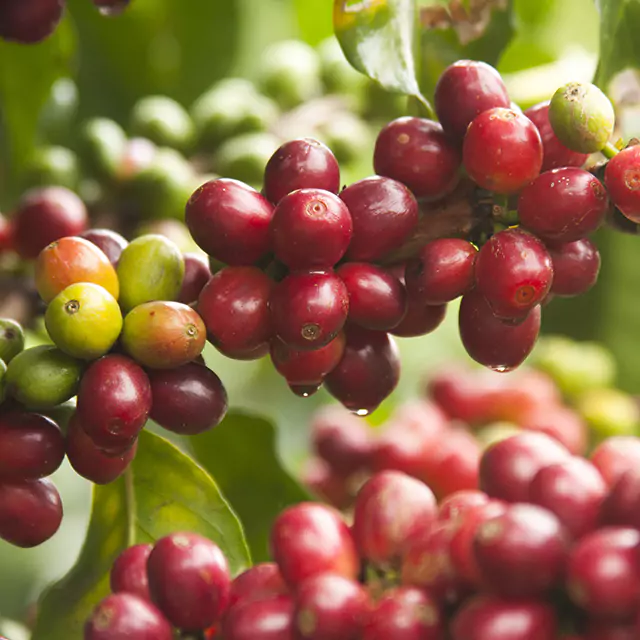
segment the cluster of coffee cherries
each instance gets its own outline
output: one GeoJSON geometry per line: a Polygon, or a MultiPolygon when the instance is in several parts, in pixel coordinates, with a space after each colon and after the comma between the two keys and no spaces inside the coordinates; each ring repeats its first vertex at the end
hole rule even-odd
{"type": "Polygon", "coordinates": [[[125,550],[114,563],[111,575],[112,594],[99,604],[86,625],[85,640],[171,638],[174,627],[188,633],[207,631],[207,637],[228,640],[282,639],[381,640],[391,638],[430,640],[631,640],[639,636],[640,572],[640,472],[640,438],[613,437],[600,444],[588,459],[574,455],[556,440],[540,432],[524,431],[490,446],[480,460],[479,489],[455,491],[439,503],[428,485],[400,471],[382,471],[368,479],[357,494],[350,527],[335,509],[318,503],[301,503],[285,509],[273,523],[270,542],[272,562],[258,564],[232,580],[218,546],[195,535],[176,533],[152,545],[138,545],[125,550]]]}

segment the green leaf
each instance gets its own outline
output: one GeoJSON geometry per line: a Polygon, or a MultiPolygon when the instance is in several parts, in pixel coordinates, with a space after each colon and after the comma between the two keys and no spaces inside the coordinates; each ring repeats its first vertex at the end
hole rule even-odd
{"type": "Polygon", "coordinates": [[[268,560],[268,538],[272,522],[279,512],[288,505],[311,499],[309,495],[282,467],[276,452],[276,434],[272,423],[254,416],[238,412],[230,412],[222,423],[211,431],[188,439],[195,457],[216,480],[222,491],[242,521],[254,561],[268,560]]]}
{"type": "Polygon", "coordinates": [[[295,0],[295,5],[297,20],[301,38],[313,46],[333,34],[332,15],[326,0],[295,0]]]}
{"type": "Polygon", "coordinates": [[[183,530],[199,533],[216,542],[224,552],[234,575],[250,565],[250,557],[239,522],[210,476],[177,448],[158,436],[143,431],[140,438],[138,453],[127,474],[108,486],[95,486],[91,518],[85,543],[75,566],[66,576],[45,593],[40,603],[38,619],[32,640],[82,640],[83,624],[93,608],[109,591],[109,570],[116,556],[130,544],[152,542],[170,533],[183,530]]]}
{"type": "Polygon", "coordinates": [[[334,0],[333,20],[335,33],[348,60],[354,68],[380,83],[387,90],[416,97],[424,104],[427,111],[432,112],[431,108],[421,93],[418,81],[418,25],[416,0],[334,0]]]}
{"type": "Polygon", "coordinates": [[[596,71],[594,82],[606,91],[609,83],[615,74],[627,68],[637,68],[640,64],[640,42],[637,35],[640,24],[640,0],[596,0],[596,5],[600,13],[600,57],[598,67],[596,71]]]}

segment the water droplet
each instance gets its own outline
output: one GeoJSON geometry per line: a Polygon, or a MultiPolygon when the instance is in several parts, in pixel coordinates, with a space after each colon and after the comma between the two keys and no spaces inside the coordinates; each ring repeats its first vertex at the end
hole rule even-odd
{"type": "Polygon", "coordinates": [[[515,367],[510,367],[506,365],[498,365],[494,366],[489,366],[489,369],[496,372],[500,373],[504,373],[512,371],[515,367]]]}
{"type": "Polygon", "coordinates": [[[367,409],[360,409],[353,412],[360,417],[364,417],[368,415],[369,415],[370,411],[367,409]]]}

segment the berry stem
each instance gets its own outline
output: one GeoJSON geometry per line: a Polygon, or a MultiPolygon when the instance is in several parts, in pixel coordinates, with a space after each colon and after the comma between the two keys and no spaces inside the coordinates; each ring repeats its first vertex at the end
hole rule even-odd
{"type": "Polygon", "coordinates": [[[419,107],[422,112],[419,116],[432,120],[436,120],[436,115],[434,110],[429,101],[420,93],[410,97],[412,97],[418,103],[419,107]]]}
{"type": "Polygon", "coordinates": [[[608,159],[615,157],[619,153],[619,149],[611,142],[607,142],[604,147],[601,151],[604,156],[608,159]]]}
{"type": "Polygon", "coordinates": [[[136,535],[136,505],[133,470],[131,465],[129,465],[123,475],[124,479],[125,499],[127,522],[127,547],[133,546],[137,542],[136,535]]]}

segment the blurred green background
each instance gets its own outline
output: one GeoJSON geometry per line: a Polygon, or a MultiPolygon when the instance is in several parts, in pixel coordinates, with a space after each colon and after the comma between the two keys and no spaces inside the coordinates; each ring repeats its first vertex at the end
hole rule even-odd
{"type": "MultiPolygon", "coordinates": [[[[0,207],[9,211],[19,193],[23,170],[38,139],[43,105],[72,99],[68,84],[53,84],[60,78],[71,78],[76,82],[78,102],[74,123],[93,116],[108,116],[126,127],[132,106],[141,96],[165,93],[189,108],[194,100],[218,80],[229,75],[258,80],[259,61],[268,43],[297,37],[315,46],[332,34],[332,0],[133,0],[130,9],[120,17],[102,18],[88,0],[70,0],[66,19],[49,41],[31,48],[0,43],[0,207]]],[[[423,90],[428,97],[441,70],[453,60],[464,57],[484,59],[502,70],[514,100],[524,108],[549,96],[565,81],[592,79],[598,63],[600,17],[592,0],[495,0],[495,11],[480,15],[479,23],[466,23],[422,33],[423,90]]],[[[640,239],[603,230],[597,239],[604,258],[598,287],[580,299],[555,301],[544,313],[545,331],[563,332],[576,338],[600,340],[613,350],[619,362],[622,388],[635,392],[640,382],[640,369],[636,365],[640,344],[635,334],[640,320],[640,239]]],[[[53,539],[36,550],[23,551],[0,544],[0,617],[21,619],[45,585],[68,570],[78,553],[88,518],[90,485],[64,467],[55,478],[63,496],[66,515],[61,529],[53,539]]],[[[286,466],[294,471],[305,454],[308,416],[328,395],[321,393],[305,401],[294,397],[266,360],[253,363],[229,361],[210,349],[206,361],[218,372],[228,389],[231,405],[271,417],[278,428],[280,453],[286,466]]],[[[417,392],[424,374],[452,358],[465,358],[457,338],[456,313],[452,307],[447,322],[434,336],[400,341],[403,354],[403,375],[399,390],[379,411],[383,416],[390,405],[417,392]]],[[[372,171],[370,154],[366,154],[348,178],[364,177],[372,171]]],[[[447,2],[421,0],[423,6],[438,9],[447,2]]],[[[626,136],[640,133],[629,118],[626,136]]]]}

